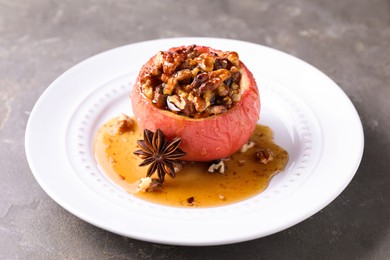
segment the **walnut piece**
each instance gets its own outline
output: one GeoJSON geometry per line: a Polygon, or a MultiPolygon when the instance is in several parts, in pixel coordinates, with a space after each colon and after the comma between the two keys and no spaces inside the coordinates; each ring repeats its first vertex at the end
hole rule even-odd
{"type": "Polygon", "coordinates": [[[138,191],[141,192],[149,192],[158,191],[162,191],[162,184],[159,180],[159,179],[148,177],[144,177],[146,178],[141,178],[138,187],[138,191]]]}
{"type": "Polygon", "coordinates": [[[113,126],[113,132],[120,135],[124,133],[132,130],[134,123],[132,119],[128,116],[124,114],[120,114],[117,119],[117,120],[113,126]]]}
{"type": "Polygon", "coordinates": [[[256,152],[256,156],[262,164],[266,164],[274,159],[273,151],[268,148],[267,149],[259,148],[256,152]]]}
{"type": "Polygon", "coordinates": [[[220,160],[219,162],[216,162],[209,166],[208,171],[209,172],[213,173],[217,173],[224,174],[227,169],[226,165],[225,165],[224,161],[220,160]]]}
{"type": "Polygon", "coordinates": [[[243,153],[247,152],[250,148],[254,147],[255,143],[253,141],[249,140],[240,148],[240,152],[243,153]]]}
{"type": "Polygon", "coordinates": [[[177,173],[182,170],[183,166],[184,161],[183,163],[174,163],[173,165],[175,173],[177,173]]]}

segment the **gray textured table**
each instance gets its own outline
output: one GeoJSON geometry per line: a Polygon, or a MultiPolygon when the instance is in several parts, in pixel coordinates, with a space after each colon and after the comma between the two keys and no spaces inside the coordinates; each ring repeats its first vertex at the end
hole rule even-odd
{"type": "Polygon", "coordinates": [[[386,0],[358,1],[349,0],[333,1],[296,0],[292,1],[152,1],[78,1],[74,0],[60,1],[41,0],[27,1],[0,0],[0,230],[0,259],[91,258],[120,259],[209,259],[213,258],[234,259],[257,259],[261,258],[280,259],[390,259],[390,130],[390,2],[386,0]],[[207,36],[238,39],[266,45],[294,55],[314,65],[335,80],[351,99],[360,114],[364,126],[366,143],[363,160],[355,177],[343,193],[327,207],[305,221],[291,228],[268,237],[238,244],[212,247],[179,247],[153,244],[119,236],[92,226],[69,213],[47,196],[32,176],[24,152],[24,133],[29,114],[34,104],[45,89],[55,78],[73,65],[94,54],[119,46],[145,40],[183,36],[207,36]]]}

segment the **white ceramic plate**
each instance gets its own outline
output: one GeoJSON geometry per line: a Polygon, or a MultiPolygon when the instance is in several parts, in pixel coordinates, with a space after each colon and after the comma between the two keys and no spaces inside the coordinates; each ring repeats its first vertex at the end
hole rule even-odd
{"type": "Polygon", "coordinates": [[[33,174],[41,186],[56,202],[75,215],[92,224],[115,233],[133,238],[160,243],[182,245],[214,245],[238,242],[261,237],[286,229],[316,213],[337,197],[352,179],[361,160],[364,143],[362,127],[357,112],[348,98],[336,84],[317,69],[298,59],[276,50],[255,44],[234,40],[207,38],[175,38],[137,43],[107,51],[86,60],[68,70],[50,85],[37,102],[30,116],[26,131],[26,154],[33,174]],[[238,51],[241,59],[253,73],[258,83],[262,102],[261,118],[259,123],[269,126],[275,131],[275,141],[289,152],[290,160],[285,171],[274,177],[266,191],[250,199],[226,206],[209,208],[178,208],[163,206],[144,201],[126,193],[107,179],[97,166],[92,153],[93,138],[99,126],[108,119],[121,113],[132,114],[130,101],[128,97],[138,72],[142,65],[157,52],[171,47],[191,44],[206,45],[217,49],[238,51]]]}

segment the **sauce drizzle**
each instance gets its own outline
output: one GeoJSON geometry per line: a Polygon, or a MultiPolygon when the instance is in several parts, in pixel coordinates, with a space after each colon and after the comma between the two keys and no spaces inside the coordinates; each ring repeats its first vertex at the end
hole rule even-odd
{"type": "Polygon", "coordinates": [[[284,169],[288,161],[288,152],[274,143],[272,129],[263,125],[257,125],[255,130],[250,139],[256,144],[245,153],[237,152],[224,162],[227,167],[225,174],[207,172],[211,163],[197,162],[187,162],[183,165],[183,169],[177,173],[174,179],[166,176],[162,192],[137,192],[139,180],[146,176],[147,167],[138,167],[143,160],[132,153],[139,148],[136,141],[143,139],[142,132],[135,124],[130,132],[118,133],[114,129],[118,118],[114,118],[105,123],[99,130],[96,136],[94,147],[95,157],[97,162],[108,178],[128,192],[142,199],[159,204],[180,207],[209,207],[226,205],[244,200],[256,195],[265,190],[273,176],[284,169]],[[259,148],[272,150],[273,159],[266,164],[261,163],[256,156],[256,152],[259,148]]]}

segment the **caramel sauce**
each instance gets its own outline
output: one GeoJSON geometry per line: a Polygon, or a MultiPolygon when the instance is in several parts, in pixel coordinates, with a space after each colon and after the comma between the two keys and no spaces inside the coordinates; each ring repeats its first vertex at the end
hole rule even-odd
{"type": "Polygon", "coordinates": [[[183,165],[183,169],[179,171],[174,179],[167,175],[161,192],[137,192],[138,184],[140,179],[146,177],[147,166],[142,168],[138,166],[143,160],[132,153],[139,148],[136,141],[143,139],[142,132],[135,124],[131,130],[120,134],[115,132],[116,117],[106,123],[99,129],[95,141],[95,157],[100,167],[112,181],[127,191],[142,199],[155,203],[171,206],[182,207],[188,207],[192,206],[201,207],[221,206],[244,200],[256,195],[265,190],[273,176],[284,169],[288,161],[288,153],[273,142],[273,132],[269,127],[258,124],[250,139],[256,144],[245,153],[238,152],[232,155],[225,163],[227,169],[224,174],[207,172],[211,163],[187,162],[183,165]],[[265,149],[269,148],[272,152],[274,159],[265,164],[260,163],[256,156],[256,151],[260,148],[265,149]]]}

